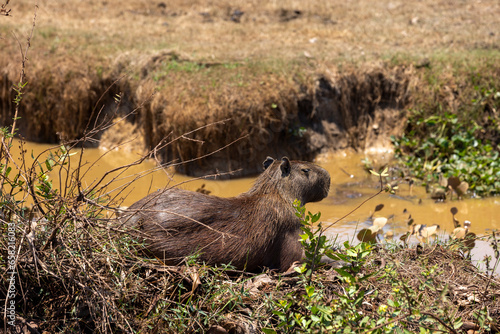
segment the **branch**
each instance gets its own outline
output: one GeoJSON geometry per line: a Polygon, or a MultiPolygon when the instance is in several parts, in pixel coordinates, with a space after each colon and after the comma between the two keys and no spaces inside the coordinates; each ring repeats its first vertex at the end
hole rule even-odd
{"type": "MultiPolygon", "coordinates": [[[[20,42],[17,38],[15,34],[14,35],[19,45],[21,54],[21,67],[19,83],[13,89],[17,92],[16,97],[14,101],[16,106],[15,107],[13,121],[10,136],[7,147],[11,147],[13,139],[15,132],[17,122],[19,110],[19,106],[22,99],[22,95],[24,92],[24,88],[26,85],[26,77],[25,73],[26,63],[28,60],[27,56],[31,45],[31,41],[34,32],[36,20],[38,5],[35,5],[32,27],[29,36],[28,36],[25,50],[23,53],[23,48],[20,42]]],[[[2,175],[2,180],[5,180],[7,168],[4,168],[2,175]]],[[[2,13],[5,9],[5,6],[8,4],[9,0],[1,7],[2,13]]],[[[5,166],[7,166],[9,161],[9,157],[5,157],[5,166]]],[[[4,182],[0,182],[0,194],[2,191],[4,182]]]]}
{"type": "Polygon", "coordinates": [[[11,10],[12,9],[8,9],[7,6],[9,4],[10,0],[6,0],[6,2],[5,3],[1,5],[0,10],[0,15],[9,16],[10,16],[11,10]]]}

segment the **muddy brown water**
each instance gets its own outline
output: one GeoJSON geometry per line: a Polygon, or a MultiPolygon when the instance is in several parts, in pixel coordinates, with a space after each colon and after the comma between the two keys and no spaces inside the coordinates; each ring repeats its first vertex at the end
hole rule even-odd
{"type": "MultiPolygon", "coordinates": [[[[307,204],[307,210],[313,213],[321,212],[321,219],[329,237],[338,239],[338,241],[355,240],[356,232],[371,225],[369,218],[371,214],[390,218],[382,232],[392,231],[396,239],[408,230],[406,221],[410,213],[416,224],[440,224],[438,238],[448,238],[454,228],[450,208],[455,207],[459,210],[455,217],[462,223],[467,219],[471,222],[470,231],[482,236],[489,234],[494,230],[500,230],[500,196],[480,199],[470,198],[459,200],[454,199],[439,203],[431,199],[423,187],[414,187],[410,190],[409,184],[400,184],[395,196],[383,192],[356,209],[360,205],[378,190],[377,178],[367,173],[363,168],[362,160],[367,158],[379,165],[391,162],[392,153],[378,153],[369,155],[351,152],[338,152],[320,157],[316,162],[330,172],[332,182],[329,196],[321,202],[307,204]],[[375,207],[379,204],[384,204],[383,209],[374,213],[375,207]]],[[[192,191],[203,187],[214,195],[225,197],[235,196],[246,191],[251,187],[255,177],[227,180],[194,179],[169,170],[159,169],[154,161],[145,161],[139,165],[129,169],[114,180],[110,185],[111,195],[116,194],[122,185],[129,183],[138,175],[143,175],[122,192],[118,197],[123,199],[122,205],[127,206],[142,198],[150,192],[169,186],[178,186],[192,191]]],[[[139,156],[133,153],[114,151],[105,152],[98,149],[85,149],[82,160],[85,164],[82,170],[86,172],[83,181],[83,187],[88,187],[96,183],[108,171],[135,161],[139,156]]],[[[477,241],[472,257],[481,265],[485,255],[494,255],[487,241],[477,241]]],[[[25,145],[28,161],[32,162],[31,155],[36,156],[53,146],[29,143],[25,145]]],[[[55,186],[60,185],[58,173],[52,173],[51,177],[55,186]]],[[[78,149],[70,162],[75,165],[81,153],[78,149]]],[[[19,157],[18,142],[13,147],[13,155],[19,157]]],[[[116,172],[105,178],[106,182],[117,176],[116,172]]]]}

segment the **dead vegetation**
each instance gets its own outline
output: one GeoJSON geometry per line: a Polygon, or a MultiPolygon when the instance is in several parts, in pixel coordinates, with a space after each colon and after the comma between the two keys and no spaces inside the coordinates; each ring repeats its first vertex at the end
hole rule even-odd
{"type": "Polygon", "coordinates": [[[11,11],[8,7],[9,0],[6,0],[5,2],[1,4],[0,11],[0,15],[9,16],[9,15],[11,11]]]}
{"type": "MultiPolygon", "coordinates": [[[[92,1],[82,4],[75,0],[62,3],[44,0],[37,2],[40,8],[38,44],[43,52],[48,55],[64,55],[73,50],[86,56],[117,56],[116,52],[132,50],[160,50],[166,47],[194,56],[197,61],[212,62],[242,61],[247,58],[292,60],[304,56],[304,51],[316,59],[330,59],[333,64],[339,59],[372,61],[383,57],[401,53],[424,57],[436,52],[457,51],[494,48],[498,47],[498,3],[493,0],[484,1],[446,2],[421,1],[408,3],[400,1],[360,2],[328,2],[313,0],[305,3],[289,0],[277,2],[255,1],[220,1],[213,3],[202,1],[152,1],[148,2],[111,0],[103,2],[92,1]]],[[[4,23],[19,32],[28,21],[23,19],[31,17],[33,3],[29,1],[18,1],[10,4],[16,19],[4,23]]]]}

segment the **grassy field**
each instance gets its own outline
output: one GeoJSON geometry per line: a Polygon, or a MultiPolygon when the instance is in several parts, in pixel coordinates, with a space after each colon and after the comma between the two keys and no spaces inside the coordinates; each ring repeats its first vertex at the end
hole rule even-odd
{"type": "MultiPolygon", "coordinates": [[[[421,1],[409,3],[400,1],[357,2],[291,1],[168,1],[71,1],[39,1],[36,38],[32,41],[38,57],[64,56],[85,57],[94,60],[114,58],[125,52],[135,51],[141,54],[168,49],[189,55],[196,62],[241,62],[249,59],[278,60],[285,63],[306,57],[331,64],[342,62],[378,61],[402,54],[417,58],[457,52],[466,52],[477,49],[498,49],[499,6],[496,1],[421,1]]],[[[2,19],[2,29],[4,33],[14,30],[20,37],[30,28],[33,14],[34,1],[11,2],[12,16],[2,19]]],[[[15,42],[8,38],[10,46],[16,48],[15,42]]]]}

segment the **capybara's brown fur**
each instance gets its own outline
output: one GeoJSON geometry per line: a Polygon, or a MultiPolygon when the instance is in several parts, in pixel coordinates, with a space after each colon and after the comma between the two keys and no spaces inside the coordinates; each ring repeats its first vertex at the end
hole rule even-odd
{"type": "Polygon", "coordinates": [[[301,224],[291,203],[297,198],[302,204],[323,200],[328,194],[330,183],[330,177],[327,171],[320,167],[309,162],[291,161],[285,157],[279,162],[269,157],[264,163],[265,170],[257,179],[253,187],[247,192],[232,198],[223,198],[175,188],[155,192],[132,205],[122,220],[127,226],[132,226],[144,239],[148,251],[163,260],[168,264],[177,264],[188,255],[199,253],[199,260],[211,265],[218,264],[231,264],[238,269],[257,271],[265,267],[282,271],[289,269],[293,262],[302,260],[303,254],[299,238],[301,224]]]}

